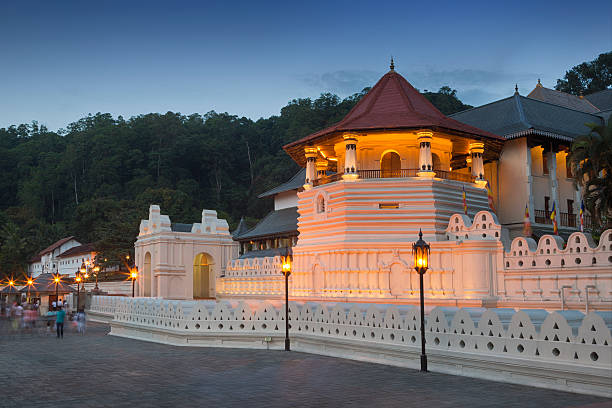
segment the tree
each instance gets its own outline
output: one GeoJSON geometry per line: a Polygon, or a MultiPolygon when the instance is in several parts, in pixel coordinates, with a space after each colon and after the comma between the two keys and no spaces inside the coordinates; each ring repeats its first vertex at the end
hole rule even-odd
{"type": "Polygon", "coordinates": [[[595,60],[588,62],[584,62],[574,67],[567,71],[563,79],[558,79],[555,88],[557,90],[575,95],[586,95],[612,87],[612,51],[600,54],[595,60]]]}
{"type": "Polygon", "coordinates": [[[452,89],[448,86],[442,86],[437,93],[425,91],[423,94],[426,98],[444,114],[448,115],[472,108],[472,106],[464,104],[456,97],[457,91],[452,89]]]}
{"type": "Polygon", "coordinates": [[[573,174],[578,184],[582,185],[585,205],[594,220],[594,225],[600,226],[604,229],[612,227],[612,119],[605,125],[588,124],[591,130],[589,134],[579,137],[573,143],[569,157],[573,174]]]}

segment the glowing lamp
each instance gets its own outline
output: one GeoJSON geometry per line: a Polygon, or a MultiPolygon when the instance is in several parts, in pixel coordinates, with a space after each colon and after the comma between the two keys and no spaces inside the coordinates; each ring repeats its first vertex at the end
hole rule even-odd
{"type": "Polygon", "coordinates": [[[422,232],[420,229],[419,236],[419,240],[413,244],[412,249],[414,260],[414,268],[419,274],[423,274],[427,271],[428,267],[428,260],[430,252],[430,245],[425,242],[422,238],[422,232]]]}
{"type": "Polygon", "coordinates": [[[85,272],[84,274],[84,278],[87,279],[89,277],[88,273],[85,272]]]}
{"type": "Polygon", "coordinates": [[[284,258],[282,265],[282,270],[283,274],[290,274],[291,272],[291,260],[289,256],[288,256],[284,258]]]}
{"type": "Polygon", "coordinates": [[[98,273],[100,271],[100,267],[98,266],[96,266],[93,268],[94,272],[98,273]]]}
{"type": "Polygon", "coordinates": [[[75,278],[76,282],[81,282],[81,278],[82,277],[78,276],[75,278]]]}
{"type": "Polygon", "coordinates": [[[54,281],[55,283],[59,283],[60,279],[59,277],[54,277],[54,281]]]}
{"type": "Polygon", "coordinates": [[[9,280],[9,285],[12,286],[14,285],[14,281],[13,280],[9,280]]]}
{"type": "Polygon", "coordinates": [[[33,284],[33,280],[32,279],[28,279],[27,283],[28,285],[32,285],[33,284]]]}
{"type": "Polygon", "coordinates": [[[138,276],[138,275],[137,271],[131,271],[130,276],[132,279],[136,279],[138,276]]]}
{"type": "Polygon", "coordinates": [[[129,260],[130,259],[130,255],[126,255],[126,259],[129,260]]]}
{"type": "Polygon", "coordinates": [[[86,269],[83,265],[80,269],[80,272],[84,274],[86,273],[86,269]]]}

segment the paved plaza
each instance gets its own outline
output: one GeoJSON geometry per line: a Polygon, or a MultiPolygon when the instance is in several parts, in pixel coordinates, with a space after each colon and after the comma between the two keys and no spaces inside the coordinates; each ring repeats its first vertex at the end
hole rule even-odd
{"type": "Polygon", "coordinates": [[[596,397],[433,373],[422,374],[413,370],[295,352],[233,349],[176,347],[108,336],[109,326],[100,324],[89,324],[87,334],[83,336],[76,334],[72,328],[68,329],[63,340],[44,334],[3,335],[0,339],[0,360],[2,367],[0,378],[0,407],[126,407],[130,406],[193,407],[466,407],[612,407],[612,400],[596,397]]]}

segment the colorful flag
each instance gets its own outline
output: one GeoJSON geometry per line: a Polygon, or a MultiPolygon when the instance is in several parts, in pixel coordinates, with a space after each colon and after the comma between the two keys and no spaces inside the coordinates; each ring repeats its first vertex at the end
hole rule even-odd
{"type": "Polygon", "coordinates": [[[487,180],[486,189],[487,189],[488,201],[489,207],[492,212],[495,212],[494,202],[493,199],[493,194],[489,183],[487,180]]]}
{"type": "Polygon", "coordinates": [[[467,209],[468,211],[467,203],[465,187],[463,187],[463,194],[462,192],[463,200],[463,206],[464,212],[467,216],[467,209]]]}
{"type": "Polygon", "coordinates": [[[527,203],[525,209],[524,224],[523,233],[525,237],[531,237],[532,233],[530,219],[528,204],[527,203]]]}
{"type": "Polygon", "coordinates": [[[552,210],[550,216],[551,221],[552,219],[553,227],[553,233],[556,235],[558,235],[558,228],[556,212],[556,203],[557,202],[553,201],[553,205],[552,210]]]}
{"type": "Polygon", "coordinates": [[[584,201],[581,201],[581,205],[579,213],[580,223],[580,228],[581,232],[584,232],[584,209],[585,211],[584,201]]]}

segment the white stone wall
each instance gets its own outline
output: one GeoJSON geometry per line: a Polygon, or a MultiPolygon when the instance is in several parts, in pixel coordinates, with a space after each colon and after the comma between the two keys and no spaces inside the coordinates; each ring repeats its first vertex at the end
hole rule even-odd
{"type": "Polygon", "coordinates": [[[298,203],[297,193],[294,189],[290,191],[284,192],[274,195],[274,210],[279,210],[292,207],[297,207],[298,203]]]}
{"type": "MultiPolygon", "coordinates": [[[[525,310],[470,308],[463,309],[435,307],[426,318],[426,338],[430,370],[558,389],[612,396],[609,384],[612,378],[612,316],[608,313],[591,313],[587,315],[574,311],[548,313],[542,310],[525,310]]],[[[92,302],[92,312],[113,314],[111,334],[179,345],[201,345],[233,347],[282,348],[285,322],[283,303],[255,302],[171,301],[156,299],[113,298],[96,296],[92,302]]],[[[420,315],[416,307],[379,304],[321,303],[292,303],[290,307],[292,349],[410,367],[417,367],[420,350],[420,315]]]]}

